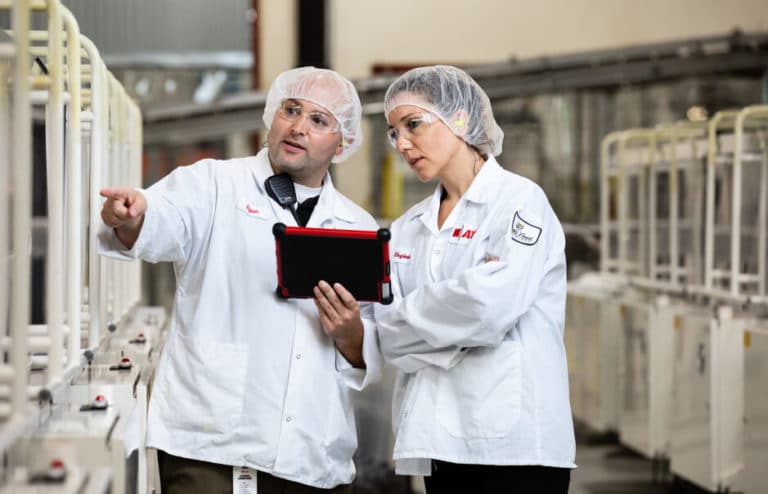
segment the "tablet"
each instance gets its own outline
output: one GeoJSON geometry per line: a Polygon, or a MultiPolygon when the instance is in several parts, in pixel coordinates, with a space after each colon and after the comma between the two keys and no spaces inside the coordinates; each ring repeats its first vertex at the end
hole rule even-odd
{"type": "Polygon", "coordinates": [[[314,298],[313,289],[321,279],[329,283],[340,283],[359,301],[372,301],[387,304],[392,302],[388,245],[390,237],[389,229],[373,231],[295,227],[288,226],[277,222],[273,227],[276,244],[277,276],[277,295],[284,298],[314,298]]]}

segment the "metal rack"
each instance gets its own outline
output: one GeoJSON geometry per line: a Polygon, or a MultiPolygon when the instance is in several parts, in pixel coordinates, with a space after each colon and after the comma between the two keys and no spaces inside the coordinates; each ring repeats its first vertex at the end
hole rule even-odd
{"type": "Polygon", "coordinates": [[[9,364],[0,367],[0,451],[4,456],[0,492],[24,492],[34,488],[25,474],[29,468],[45,468],[29,458],[45,460],[52,448],[74,453],[67,459],[67,481],[53,488],[81,492],[125,491],[127,470],[134,472],[133,491],[147,492],[147,463],[144,439],[148,387],[156,354],[162,344],[162,317],[153,312],[152,323],[132,321],[140,298],[140,265],[101,260],[96,251],[96,236],[101,225],[99,188],[108,181],[140,186],[142,137],[141,112],[106,67],[94,45],[80,33],[75,17],[57,0],[0,0],[0,11],[11,11],[11,30],[0,32],[0,175],[3,179],[0,197],[3,211],[0,228],[7,233],[0,244],[2,284],[0,289],[1,347],[10,354],[9,364]],[[33,115],[45,124],[45,164],[40,167],[46,175],[48,214],[44,222],[47,233],[45,324],[30,325],[30,252],[32,172],[32,136],[33,115]],[[118,336],[138,328],[152,336],[134,356],[137,362],[127,383],[114,382],[115,374],[94,375],[90,362],[86,364],[82,354],[85,348],[89,357],[132,349],[129,341],[118,336]],[[121,420],[97,426],[98,413],[80,411],[80,406],[91,402],[95,391],[114,401],[108,410],[121,420]],[[47,30],[30,30],[31,12],[43,12],[47,21],[47,30]],[[128,462],[120,448],[109,448],[110,440],[130,444],[133,454],[128,462]],[[66,428],[85,419],[92,425],[75,432],[66,428]],[[106,437],[107,453],[99,453],[98,445],[104,446],[106,437]],[[5,328],[6,314],[10,313],[10,327],[5,328]]]}
{"type": "MultiPolygon", "coordinates": [[[[619,383],[599,382],[608,389],[606,394],[578,396],[576,403],[583,398],[594,399],[617,414],[612,419],[622,443],[653,459],[658,473],[665,474],[667,465],[672,473],[710,490],[756,492],[767,483],[768,407],[758,381],[765,378],[765,329],[768,325],[768,304],[765,300],[768,214],[768,106],[752,106],[739,110],[719,112],[707,123],[689,123],[611,133],[602,142],[601,218],[602,246],[601,272],[570,282],[566,339],[570,359],[578,358],[580,374],[572,375],[572,392],[594,376],[593,368],[601,368],[600,375],[618,374],[619,383]],[[593,339],[580,349],[577,341],[588,335],[593,339]],[[605,286],[615,287],[611,296],[605,296],[605,286]],[[584,297],[590,297],[593,303],[584,309],[584,297]],[[592,344],[598,352],[583,351],[592,344]],[[593,327],[591,336],[583,327],[593,327]],[[617,393],[616,402],[608,393],[617,393]]],[[[590,406],[574,406],[574,415],[591,426],[610,427],[590,406]]]]}

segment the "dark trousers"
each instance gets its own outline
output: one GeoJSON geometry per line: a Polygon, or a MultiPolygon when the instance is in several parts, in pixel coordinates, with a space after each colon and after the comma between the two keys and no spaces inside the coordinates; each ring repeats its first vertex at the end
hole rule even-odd
{"type": "Polygon", "coordinates": [[[457,464],[433,460],[431,476],[424,477],[425,485],[427,494],[436,494],[456,492],[478,494],[488,493],[499,494],[503,493],[518,494],[567,494],[570,480],[570,469],[538,466],[504,466],[457,464]]]}
{"type": "MultiPolygon", "coordinates": [[[[157,452],[162,494],[233,494],[232,486],[233,468],[230,466],[183,458],[158,450],[157,452]]],[[[331,489],[321,489],[279,478],[260,471],[256,474],[257,482],[257,490],[259,494],[311,494],[315,493],[348,494],[352,491],[349,485],[341,485],[331,489]]]]}

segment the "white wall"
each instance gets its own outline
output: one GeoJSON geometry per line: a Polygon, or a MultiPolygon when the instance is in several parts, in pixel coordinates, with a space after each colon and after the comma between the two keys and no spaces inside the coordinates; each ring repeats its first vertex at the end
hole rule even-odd
{"type": "Polygon", "coordinates": [[[514,57],[521,58],[568,53],[701,36],[724,34],[738,25],[744,31],[768,30],[768,0],[646,0],[640,1],[600,0],[331,0],[331,58],[334,68],[350,78],[367,77],[374,62],[413,64],[448,63],[457,64],[495,62],[514,57]]]}

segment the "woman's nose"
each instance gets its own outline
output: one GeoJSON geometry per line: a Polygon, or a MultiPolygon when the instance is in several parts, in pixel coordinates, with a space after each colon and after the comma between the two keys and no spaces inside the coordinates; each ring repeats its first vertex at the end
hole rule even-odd
{"type": "Polygon", "coordinates": [[[401,153],[412,148],[411,142],[403,135],[399,134],[397,139],[396,142],[396,149],[401,153]]]}

